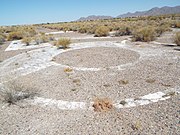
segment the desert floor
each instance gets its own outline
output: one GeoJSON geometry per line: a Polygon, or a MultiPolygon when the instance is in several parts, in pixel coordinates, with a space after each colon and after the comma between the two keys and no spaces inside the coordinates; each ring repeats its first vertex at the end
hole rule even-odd
{"type": "MultiPolygon", "coordinates": [[[[62,33],[54,33],[56,38],[63,37],[69,37],[73,40],[69,48],[65,50],[56,48],[49,43],[43,44],[39,46],[22,46],[20,41],[7,42],[0,46],[0,86],[3,91],[9,82],[15,82],[19,85],[23,85],[29,92],[36,93],[34,97],[21,100],[15,104],[10,105],[0,100],[0,134],[21,135],[38,135],[67,134],[71,135],[82,134],[98,134],[125,135],[129,134],[136,135],[136,134],[147,135],[155,134],[160,135],[177,135],[180,131],[179,124],[180,102],[179,98],[180,86],[180,56],[179,47],[173,44],[172,39],[175,32],[180,29],[173,29],[173,31],[165,33],[155,41],[147,43],[139,42],[131,42],[131,36],[114,37],[110,37],[99,38],[92,35],[81,34],[72,32],[62,33]],[[95,110],[93,106],[94,102],[98,99],[102,99],[105,98],[113,106],[109,108],[104,107],[100,112],[95,110]]],[[[39,28],[40,31],[54,32],[39,28]]]]}

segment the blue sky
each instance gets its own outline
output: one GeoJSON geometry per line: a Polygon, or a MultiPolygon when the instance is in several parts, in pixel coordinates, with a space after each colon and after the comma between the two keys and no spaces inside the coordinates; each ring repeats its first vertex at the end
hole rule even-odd
{"type": "Polygon", "coordinates": [[[0,0],[0,25],[8,25],[25,24],[42,23],[53,22],[72,21],[77,20],[79,17],[91,15],[104,15],[117,16],[124,13],[129,12],[148,10],[154,7],[171,6],[175,6],[180,5],[180,0],[0,0]]]}

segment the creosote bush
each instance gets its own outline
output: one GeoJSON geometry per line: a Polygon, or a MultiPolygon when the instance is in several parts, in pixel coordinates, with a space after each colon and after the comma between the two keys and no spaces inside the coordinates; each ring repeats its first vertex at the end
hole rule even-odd
{"type": "Polygon", "coordinates": [[[162,26],[158,26],[155,30],[156,34],[157,37],[161,36],[161,34],[167,31],[170,31],[170,26],[168,25],[160,25],[162,26]]]}
{"type": "Polygon", "coordinates": [[[95,36],[98,37],[104,37],[109,35],[109,31],[110,31],[108,27],[106,26],[101,26],[97,28],[95,32],[95,36]]]}
{"type": "Polygon", "coordinates": [[[32,38],[28,37],[24,38],[23,38],[21,42],[26,44],[27,46],[30,45],[30,44],[32,40],[32,38]]]}
{"type": "Polygon", "coordinates": [[[17,32],[10,32],[8,36],[7,37],[8,42],[9,41],[14,40],[18,40],[23,38],[23,33],[19,31],[15,31],[17,32]]]}
{"type": "Polygon", "coordinates": [[[63,38],[59,39],[59,40],[55,42],[55,44],[58,48],[58,50],[61,46],[63,49],[67,49],[71,43],[71,39],[67,38],[63,38]]]}
{"type": "Polygon", "coordinates": [[[29,37],[32,37],[36,35],[37,33],[35,30],[35,28],[31,26],[13,26],[15,27],[11,26],[13,27],[7,27],[5,30],[6,33],[8,33],[7,40],[11,41],[12,40],[17,40],[29,37]]]}
{"type": "Polygon", "coordinates": [[[132,34],[132,31],[130,27],[123,27],[119,28],[119,29],[115,34],[115,36],[119,36],[130,35],[132,34]]]}
{"type": "Polygon", "coordinates": [[[45,43],[51,40],[52,40],[49,35],[45,35],[41,34],[42,35],[35,36],[33,39],[37,45],[42,44],[40,43],[45,43]]]}
{"type": "Polygon", "coordinates": [[[141,28],[133,32],[133,40],[136,41],[140,41],[147,42],[155,40],[156,34],[155,29],[152,27],[144,27],[142,28],[141,28]]]}
{"type": "Polygon", "coordinates": [[[174,38],[174,42],[179,46],[180,46],[180,32],[177,32],[174,38]]]}

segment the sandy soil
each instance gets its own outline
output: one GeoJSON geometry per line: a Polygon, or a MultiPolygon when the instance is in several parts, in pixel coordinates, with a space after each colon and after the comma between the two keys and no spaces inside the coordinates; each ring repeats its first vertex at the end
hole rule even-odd
{"type": "MultiPolygon", "coordinates": [[[[147,95],[151,93],[162,92],[172,89],[179,92],[180,77],[180,58],[179,51],[173,49],[173,47],[168,47],[151,43],[139,43],[123,42],[128,37],[97,39],[98,38],[84,39],[82,36],[82,40],[74,42],[70,47],[70,49],[64,50],[48,47],[38,49],[4,52],[9,43],[3,45],[0,50],[1,55],[0,60],[4,60],[0,64],[0,75],[1,83],[4,83],[6,77],[13,79],[29,88],[32,91],[38,93],[38,97],[45,99],[51,99],[56,100],[52,103],[46,102],[42,105],[36,104],[32,104],[25,100],[20,102],[19,105],[23,105],[23,108],[17,105],[8,106],[5,102],[0,102],[0,134],[24,135],[22,134],[30,135],[35,134],[39,135],[46,134],[105,134],[119,135],[123,134],[142,135],[160,134],[165,135],[177,135],[179,131],[179,94],[177,93],[164,100],[127,108],[125,107],[120,109],[115,107],[111,110],[107,112],[94,112],[93,109],[81,108],[73,110],[68,109],[62,110],[55,101],[81,102],[86,103],[91,103],[97,98],[108,98],[114,102],[118,102],[130,98],[137,100],[142,96],[147,95]],[[72,71],[66,71],[67,68],[72,69],[72,71]],[[14,64],[18,62],[18,66],[14,64]]],[[[35,102],[33,98],[31,101],[35,102]]]]}

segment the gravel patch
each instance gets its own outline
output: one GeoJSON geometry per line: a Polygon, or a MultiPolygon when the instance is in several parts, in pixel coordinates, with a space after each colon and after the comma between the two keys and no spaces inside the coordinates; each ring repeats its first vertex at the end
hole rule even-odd
{"type": "Polygon", "coordinates": [[[117,66],[123,64],[130,63],[135,61],[139,58],[139,54],[133,51],[128,50],[124,49],[114,48],[104,47],[101,47],[97,48],[92,48],[75,50],[66,52],[59,55],[55,57],[55,62],[65,65],[76,67],[80,67],[95,68],[103,68],[101,67],[107,68],[113,66],[117,66]]]}

